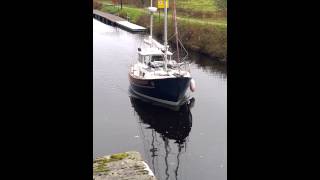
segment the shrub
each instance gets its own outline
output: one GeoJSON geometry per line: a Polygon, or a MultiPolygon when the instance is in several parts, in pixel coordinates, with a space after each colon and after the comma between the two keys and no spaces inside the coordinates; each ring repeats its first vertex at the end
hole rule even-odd
{"type": "Polygon", "coordinates": [[[99,11],[102,7],[102,3],[96,0],[93,0],[93,9],[98,9],[99,11]]]}

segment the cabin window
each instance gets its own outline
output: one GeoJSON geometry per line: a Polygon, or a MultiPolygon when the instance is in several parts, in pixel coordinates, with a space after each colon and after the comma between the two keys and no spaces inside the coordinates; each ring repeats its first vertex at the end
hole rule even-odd
{"type": "Polygon", "coordinates": [[[151,59],[152,63],[154,61],[162,61],[163,57],[162,59],[162,56],[152,56],[152,61],[151,59]]]}

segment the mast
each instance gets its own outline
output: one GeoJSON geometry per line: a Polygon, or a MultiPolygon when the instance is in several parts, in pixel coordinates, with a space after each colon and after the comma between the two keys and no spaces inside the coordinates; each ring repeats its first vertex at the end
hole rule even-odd
{"type": "MultiPolygon", "coordinates": [[[[152,37],[153,25],[153,14],[151,11],[150,22],[150,37],[152,41],[152,37]]],[[[154,0],[150,0],[150,7],[152,7],[152,1],[154,0]]]]}
{"type": "MultiPolygon", "coordinates": [[[[178,34],[177,24],[176,13],[176,0],[174,0],[173,5],[173,11],[174,23],[175,29],[176,41],[177,57],[177,62],[180,62],[179,57],[180,59],[179,54],[179,49],[178,34]]],[[[179,69],[180,71],[180,68],[179,69]]]]}
{"type": "Polygon", "coordinates": [[[177,166],[175,170],[175,172],[176,180],[178,179],[178,174],[180,163],[180,156],[182,147],[183,147],[181,143],[178,143],[178,147],[177,162],[177,166]]]}
{"type": "Polygon", "coordinates": [[[156,133],[155,135],[155,131],[156,130],[152,129],[152,144],[151,142],[152,148],[150,149],[152,160],[153,171],[155,174],[155,165],[154,160],[157,155],[155,154],[157,150],[157,148],[155,148],[154,143],[155,137],[156,133]]]}
{"type": "Polygon", "coordinates": [[[167,43],[168,45],[167,38],[167,0],[164,0],[164,41],[165,53],[164,57],[165,55],[165,71],[167,71],[167,62],[168,64],[167,60],[168,62],[167,57],[167,49],[168,51],[167,43]]]}
{"type": "Polygon", "coordinates": [[[165,172],[166,176],[166,180],[168,180],[170,175],[169,176],[169,172],[168,157],[169,153],[170,153],[168,149],[169,145],[169,141],[167,137],[163,137],[165,149],[165,163],[166,167],[165,172]]]}
{"type": "Polygon", "coordinates": [[[157,8],[152,6],[152,1],[154,0],[150,0],[150,7],[148,8],[151,15],[150,16],[150,35],[149,37],[150,43],[151,48],[153,44],[152,36],[153,34],[153,15],[157,10],[157,8]]]}

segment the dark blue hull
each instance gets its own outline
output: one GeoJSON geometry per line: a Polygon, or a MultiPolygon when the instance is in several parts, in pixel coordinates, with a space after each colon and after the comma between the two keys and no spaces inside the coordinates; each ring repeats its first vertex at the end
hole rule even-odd
{"type": "Polygon", "coordinates": [[[190,82],[191,78],[189,77],[164,78],[162,79],[153,79],[149,80],[143,79],[137,79],[129,75],[130,80],[131,88],[133,91],[135,93],[146,98],[157,101],[163,103],[173,105],[178,105],[184,97],[186,92],[190,85],[190,82]]]}

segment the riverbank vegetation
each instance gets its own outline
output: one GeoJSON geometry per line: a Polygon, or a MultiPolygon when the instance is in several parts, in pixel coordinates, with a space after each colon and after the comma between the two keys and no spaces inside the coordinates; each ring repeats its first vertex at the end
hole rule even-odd
{"type": "MultiPolygon", "coordinates": [[[[222,60],[226,60],[227,56],[227,0],[177,0],[177,15],[179,35],[182,42],[187,49],[194,51],[222,60]]],[[[122,10],[121,8],[120,1],[114,0],[94,0],[94,7],[99,10],[117,15],[129,20],[129,21],[145,27],[149,27],[150,18],[146,7],[149,7],[149,0],[122,0],[122,10]]],[[[161,40],[163,33],[163,11],[162,8],[159,14],[159,10],[154,16],[154,36],[159,40],[161,40]]],[[[172,12],[170,7],[172,7],[173,0],[170,0],[168,15],[168,37],[174,34],[172,12]]],[[[174,43],[174,37],[168,41],[172,44],[174,43]]],[[[158,1],[154,0],[154,7],[158,1]]]]}

